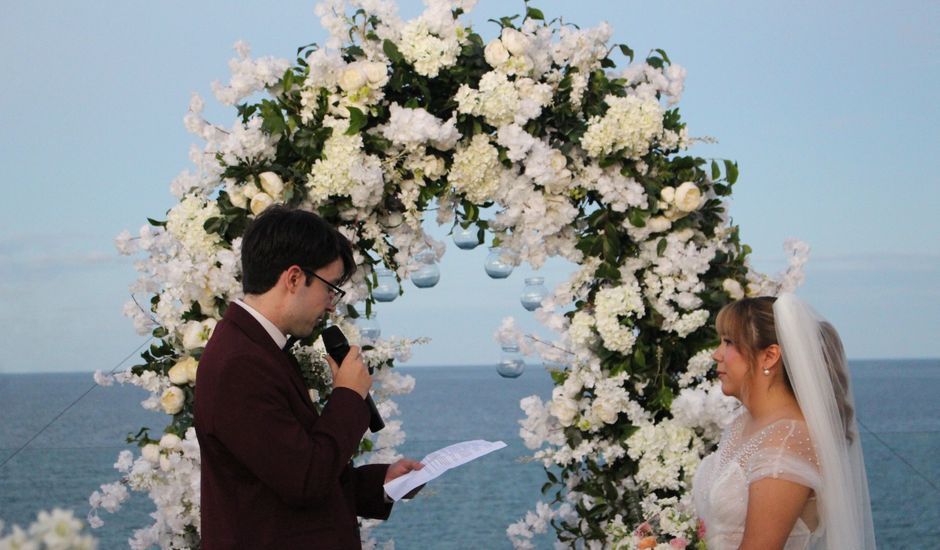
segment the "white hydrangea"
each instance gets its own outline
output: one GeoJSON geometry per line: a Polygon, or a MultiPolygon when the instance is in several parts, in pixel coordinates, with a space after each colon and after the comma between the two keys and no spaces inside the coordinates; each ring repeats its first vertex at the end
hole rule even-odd
{"type": "Polygon", "coordinates": [[[361,134],[349,135],[339,132],[335,132],[324,144],[323,157],[315,162],[308,176],[306,185],[309,192],[308,198],[315,204],[320,204],[326,201],[332,196],[350,196],[355,206],[362,208],[370,205],[381,199],[383,180],[383,174],[379,159],[371,155],[364,155],[361,150],[363,144],[361,134]]]}
{"type": "Polygon", "coordinates": [[[604,117],[594,116],[589,121],[587,130],[581,140],[582,146],[591,157],[601,157],[620,151],[627,157],[638,158],[646,154],[663,134],[663,109],[655,99],[632,96],[623,97],[607,96],[604,101],[610,106],[604,117]]]}
{"type": "Polygon", "coordinates": [[[221,239],[217,233],[207,233],[204,228],[205,222],[211,218],[218,217],[222,214],[214,202],[204,200],[194,196],[187,196],[169,211],[167,217],[166,229],[190,253],[202,256],[209,256],[213,254],[221,243],[221,239]]]}
{"type": "Polygon", "coordinates": [[[441,69],[453,66],[456,62],[461,49],[461,39],[464,33],[463,28],[454,28],[452,32],[446,35],[436,35],[432,33],[429,22],[423,17],[405,24],[401,32],[401,38],[397,45],[400,52],[409,63],[413,65],[418,74],[431,78],[437,77],[441,69]]]}
{"type": "Polygon", "coordinates": [[[680,388],[685,388],[692,384],[694,381],[703,377],[710,371],[715,364],[712,354],[715,349],[709,348],[698,352],[690,358],[686,370],[680,376],[678,382],[680,388]]]}
{"type": "Polygon", "coordinates": [[[502,170],[500,163],[497,149],[491,145],[487,136],[482,134],[478,134],[472,137],[471,143],[459,147],[454,155],[452,164],[448,177],[448,181],[457,192],[462,194],[470,201],[478,204],[493,200],[498,189],[502,170]]]}

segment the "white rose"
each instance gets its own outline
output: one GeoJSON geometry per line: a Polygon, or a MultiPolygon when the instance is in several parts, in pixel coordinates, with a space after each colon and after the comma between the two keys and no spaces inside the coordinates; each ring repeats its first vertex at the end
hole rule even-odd
{"type": "Polygon", "coordinates": [[[606,424],[612,424],[617,421],[618,412],[612,405],[609,400],[603,399],[596,399],[592,405],[592,414],[606,424]]]}
{"type": "Polygon", "coordinates": [[[505,48],[511,55],[523,55],[526,53],[528,42],[525,36],[518,30],[510,28],[504,28],[502,31],[500,40],[505,48]]]}
{"type": "Polygon", "coordinates": [[[670,220],[663,216],[655,216],[657,217],[652,217],[647,220],[647,225],[651,230],[652,232],[659,233],[663,232],[668,231],[672,224],[670,220]]]}
{"type": "Polygon", "coordinates": [[[160,447],[156,444],[151,443],[144,446],[141,451],[141,456],[146,460],[152,464],[156,465],[159,461],[160,455],[160,447]]]}
{"type": "Polygon", "coordinates": [[[338,81],[340,87],[347,92],[353,92],[358,90],[366,84],[366,76],[357,68],[350,67],[343,71],[338,81]]]}
{"type": "Polygon", "coordinates": [[[185,397],[183,390],[176,386],[172,386],[164,391],[160,399],[160,404],[166,414],[174,415],[181,411],[184,405],[185,397]]]}
{"type": "Polygon", "coordinates": [[[579,409],[575,401],[563,395],[562,388],[556,388],[553,391],[553,397],[549,409],[552,415],[559,419],[560,424],[567,427],[573,424],[574,420],[578,413],[579,409]]]}
{"type": "Polygon", "coordinates": [[[190,321],[185,324],[182,329],[182,340],[183,345],[186,350],[191,350],[204,347],[211,335],[217,322],[213,319],[208,319],[202,322],[196,321],[190,321]]]}
{"type": "Polygon", "coordinates": [[[181,438],[174,434],[170,433],[165,433],[161,438],[159,444],[159,448],[167,450],[176,450],[180,448],[181,444],[181,438]]]}
{"type": "Polygon", "coordinates": [[[678,209],[686,213],[695,211],[700,206],[702,197],[700,189],[692,182],[683,182],[675,191],[675,204],[678,209]]]}
{"type": "Polygon", "coordinates": [[[272,197],[279,196],[283,191],[284,187],[284,183],[278,174],[269,171],[269,172],[260,173],[258,177],[262,188],[266,193],[272,197]]]}
{"type": "Polygon", "coordinates": [[[263,192],[259,192],[252,197],[250,207],[252,214],[258,215],[274,203],[273,197],[263,192]]]}
{"type": "Polygon", "coordinates": [[[262,192],[255,185],[251,184],[242,187],[242,192],[246,200],[249,200],[254,197],[257,193],[262,192]]]}
{"type": "Polygon", "coordinates": [[[724,290],[728,293],[731,298],[735,300],[741,300],[744,296],[744,290],[741,284],[737,281],[733,279],[728,278],[723,281],[722,286],[724,290]]]}
{"type": "Polygon", "coordinates": [[[484,51],[485,60],[492,67],[497,67],[509,60],[509,53],[499,38],[490,42],[486,47],[484,51]]]}
{"type": "Polygon", "coordinates": [[[365,74],[370,84],[375,85],[384,84],[388,77],[388,68],[384,63],[374,62],[370,62],[365,65],[365,74]]]}
{"type": "Polygon", "coordinates": [[[195,357],[187,356],[176,363],[167,373],[172,384],[181,385],[191,383],[195,381],[195,373],[197,362],[195,357]]]}
{"type": "Polygon", "coordinates": [[[171,367],[167,373],[168,378],[172,384],[179,385],[188,384],[188,378],[184,362],[188,359],[193,359],[190,357],[187,358],[178,362],[171,367]]]}
{"type": "Polygon", "coordinates": [[[247,197],[246,197],[242,187],[237,185],[233,181],[229,181],[226,185],[226,191],[232,204],[238,208],[247,209],[248,201],[247,197]]]}
{"type": "Polygon", "coordinates": [[[675,199],[676,189],[670,186],[667,186],[662,189],[660,193],[660,197],[662,201],[668,204],[672,204],[675,199]]]}
{"type": "Polygon", "coordinates": [[[563,171],[567,166],[567,159],[565,155],[558,150],[552,152],[550,161],[552,170],[557,173],[563,171]]]}

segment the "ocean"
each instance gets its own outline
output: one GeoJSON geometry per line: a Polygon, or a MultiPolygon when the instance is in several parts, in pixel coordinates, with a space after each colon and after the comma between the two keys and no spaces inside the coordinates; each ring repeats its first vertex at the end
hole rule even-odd
{"type": "MultiPolygon", "coordinates": [[[[397,398],[407,440],[399,449],[416,460],[445,445],[471,439],[504,440],[509,446],[450,472],[429,484],[415,500],[397,504],[390,520],[374,531],[379,540],[394,539],[397,549],[511,549],[504,529],[536,506],[545,477],[540,464],[525,461],[528,453],[518,436],[519,400],[531,394],[550,397],[552,382],[543,368],[531,365],[519,379],[502,379],[492,367],[398,367],[417,379],[414,393],[397,398]]],[[[934,548],[940,545],[940,460],[940,360],[870,360],[850,362],[870,487],[876,534],[880,548],[934,548]]],[[[0,518],[8,524],[27,525],[38,510],[66,506],[82,517],[88,510],[87,498],[99,485],[119,478],[112,466],[127,437],[145,425],[159,432],[165,424],[165,416],[143,410],[138,404],[147,394],[135,387],[96,387],[0,470],[0,518]]],[[[0,463],[94,384],[89,373],[58,374],[0,374],[0,463]]],[[[127,548],[126,541],[134,529],[149,524],[153,507],[145,495],[135,494],[116,515],[101,511],[106,525],[94,532],[102,549],[127,548]]],[[[539,548],[551,548],[550,536],[535,541],[539,548]]]]}

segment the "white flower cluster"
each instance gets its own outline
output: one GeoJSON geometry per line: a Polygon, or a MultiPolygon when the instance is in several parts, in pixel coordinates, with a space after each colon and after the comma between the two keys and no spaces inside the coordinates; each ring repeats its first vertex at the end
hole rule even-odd
{"type": "Polygon", "coordinates": [[[136,550],[143,550],[156,546],[167,549],[189,549],[198,541],[188,530],[189,525],[199,530],[200,520],[200,460],[199,447],[194,428],[190,428],[183,439],[172,433],[164,433],[158,443],[149,443],[141,449],[141,454],[135,459],[130,451],[122,451],[114,467],[124,476],[120,482],[102,485],[99,491],[93,492],[88,501],[91,507],[88,518],[92,527],[100,527],[103,523],[98,514],[98,509],[102,508],[109,512],[116,512],[128,497],[127,486],[136,491],[146,491],[157,507],[152,516],[156,522],[150,526],[137,530],[129,541],[130,547],[136,550]]]}
{"type": "Polygon", "coordinates": [[[669,233],[665,238],[666,248],[659,254],[660,239],[652,239],[641,244],[640,260],[648,262],[649,267],[645,272],[643,280],[645,298],[663,318],[662,329],[674,332],[684,338],[706,324],[710,314],[706,309],[699,309],[703,302],[697,295],[706,288],[700,277],[708,271],[712,260],[718,252],[719,243],[711,241],[696,242],[700,240],[691,229],[669,233]]]}
{"type": "Polygon", "coordinates": [[[810,248],[808,244],[800,240],[791,238],[786,240],[784,244],[784,249],[787,255],[788,266],[785,271],[772,277],[756,271],[748,263],[747,284],[747,296],[775,296],[783,292],[791,292],[799,286],[805,280],[804,267],[809,258],[810,248]]]}
{"type": "Polygon", "coordinates": [[[436,77],[441,70],[454,65],[467,36],[466,29],[452,16],[453,2],[446,0],[431,0],[427,2],[428,8],[420,17],[404,25],[401,31],[401,39],[398,45],[400,52],[409,63],[413,65],[418,74],[428,77],[436,77]]]}
{"type": "Polygon", "coordinates": [[[545,502],[537,502],[535,512],[529,511],[524,518],[508,527],[506,533],[516,550],[535,550],[532,540],[535,535],[545,533],[553,520],[573,520],[576,516],[573,507],[566,502],[561,507],[553,509],[545,502]]]}
{"type": "Polygon", "coordinates": [[[645,313],[645,309],[639,283],[634,279],[624,282],[621,286],[601,289],[597,294],[595,300],[595,310],[596,328],[602,339],[605,347],[610,350],[626,354],[632,349],[635,341],[635,335],[630,322],[625,324],[624,320],[642,318],[645,313]]]}
{"type": "Polygon", "coordinates": [[[604,99],[610,107],[603,117],[596,116],[589,119],[588,128],[581,140],[581,145],[589,155],[596,158],[606,156],[621,151],[627,156],[638,159],[647,153],[663,135],[663,110],[658,101],[654,99],[635,96],[620,97],[609,96],[604,99]]]}
{"type": "Polygon", "coordinates": [[[9,534],[4,536],[4,523],[0,520],[0,550],[95,550],[98,546],[97,540],[90,535],[84,533],[84,526],[82,522],[74,517],[74,513],[70,510],[55,508],[50,511],[43,510],[38,512],[36,520],[25,529],[17,525],[12,526],[9,534]]]}
{"type": "Polygon", "coordinates": [[[448,180],[455,189],[469,200],[475,203],[482,203],[493,200],[499,185],[502,169],[500,164],[497,150],[490,142],[488,137],[483,134],[476,134],[468,145],[459,146],[453,157],[453,161],[448,180]]]}
{"type": "Polygon", "coordinates": [[[551,104],[553,93],[551,86],[526,78],[518,78],[511,82],[505,73],[498,71],[492,71],[483,75],[476,90],[463,84],[455,96],[459,113],[483,117],[487,123],[497,128],[514,123],[521,126],[530,120],[539,116],[543,108],[551,104]]]}
{"type": "Polygon", "coordinates": [[[409,150],[415,150],[422,146],[429,144],[441,151],[452,150],[461,137],[455,126],[456,119],[452,118],[445,122],[432,115],[422,108],[404,108],[394,102],[389,108],[390,112],[390,119],[383,131],[384,137],[409,150]]]}
{"type": "Polygon", "coordinates": [[[738,401],[723,394],[719,382],[706,382],[696,386],[683,389],[671,404],[671,412],[676,422],[680,425],[698,431],[706,443],[716,442],[724,429],[734,417],[740,405],[738,401]]]}
{"type": "Polygon", "coordinates": [[[627,441],[627,455],[638,462],[638,471],[635,477],[636,481],[650,491],[662,489],[676,490],[687,489],[704,451],[704,443],[693,430],[673,420],[664,420],[658,423],[642,425],[627,441]]]}
{"type": "Polygon", "coordinates": [[[229,63],[229,68],[232,74],[229,84],[225,86],[218,82],[212,84],[213,91],[217,99],[225,105],[235,105],[250,95],[273,85],[278,82],[290,65],[288,60],[269,57],[254,59],[250,58],[250,48],[246,42],[238,41],[234,47],[238,55],[238,59],[232,59],[229,63]]]}
{"type": "Polygon", "coordinates": [[[314,207],[329,201],[331,196],[350,196],[355,207],[366,209],[372,207],[383,197],[384,176],[380,161],[376,156],[364,154],[362,150],[363,144],[362,137],[358,134],[352,135],[336,132],[325,144],[322,158],[317,160],[312,167],[307,180],[308,197],[314,207]]]}

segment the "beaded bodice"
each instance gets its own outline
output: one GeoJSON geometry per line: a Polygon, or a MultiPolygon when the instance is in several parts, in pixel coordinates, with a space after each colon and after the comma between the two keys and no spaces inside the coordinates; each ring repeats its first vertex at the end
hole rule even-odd
{"type": "MultiPolygon", "coordinates": [[[[805,423],[790,419],[779,420],[750,433],[745,433],[751,416],[744,410],[723,433],[717,450],[703,459],[693,481],[693,497],[698,515],[705,522],[706,538],[709,550],[735,550],[742,540],[747,512],[748,488],[751,483],[769,477],[794,482],[817,490],[821,481],[816,454],[805,423]]],[[[811,531],[807,524],[815,525],[815,501],[808,503],[809,514],[805,513],[796,523],[787,540],[784,550],[805,550],[821,532],[821,527],[811,531]]]]}

